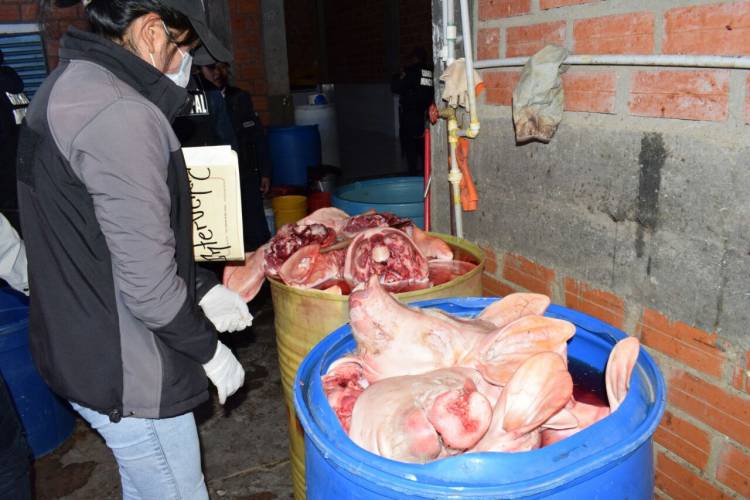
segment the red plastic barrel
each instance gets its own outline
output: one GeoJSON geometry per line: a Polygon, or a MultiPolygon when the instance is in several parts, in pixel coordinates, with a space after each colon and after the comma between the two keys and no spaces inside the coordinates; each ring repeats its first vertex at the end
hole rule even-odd
{"type": "Polygon", "coordinates": [[[321,208],[330,207],[332,202],[332,193],[328,192],[312,192],[308,194],[308,214],[313,212],[321,208]]]}

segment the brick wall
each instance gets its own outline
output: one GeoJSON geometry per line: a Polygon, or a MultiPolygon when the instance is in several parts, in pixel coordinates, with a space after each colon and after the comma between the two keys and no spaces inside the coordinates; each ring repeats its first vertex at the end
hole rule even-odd
{"type": "MultiPolygon", "coordinates": [[[[538,8],[529,0],[481,0],[479,4],[479,29],[477,35],[478,59],[531,55],[547,44],[563,45],[576,54],[679,54],[746,55],[750,52],[750,2],[709,3],[684,7],[658,7],[648,10],[636,2],[619,2],[619,5],[633,3],[633,12],[591,16],[590,9],[603,2],[596,0],[539,0],[538,8]]],[[[641,116],[713,121],[726,121],[729,117],[729,104],[733,93],[750,96],[744,88],[729,89],[729,71],[714,69],[629,69],[617,71],[604,67],[573,67],[564,75],[563,82],[566,95],[566,111],[615,113],[615,101],[618,93],[626,93],[627,104],[618,113],[641,116]],[[616,88],[617,81],[622,81],[620,88],[616,88]]],[[[484,75],[488,80],[488,104],[509,105],[513,86],[508,84],[518,78],[519,70],[509,69],[500,71],[485,71],[484,75]]],[[[750,123],[750,98],[748,96],[742,121],[750,123]]],[[[691,3],[678,2],[661,2],[656,5],[691,3]]]]}
{"type": "MultiPolygon", "coordinates": [[[[618,193],[617,179],[603,177],[594,167],[617,162],[635,167],[628,175],[638,177],[639,156],[626,144],[598,145],[585,152],[561,153],[564,148],[583,149],[598,142],[586,135],[599,128],[610,137],[657,130],[670,142],[669,154],[674,157],[699,156],[689,150],[689,129],[699,126],[701,133],[694,143],[710,145],[706,158],[698,158],[680,175],[712,178],[731,170],[717,153],[745,147],[750,119],[750,79],[747,71],[713,69],[572,66],[563,77],[566,110],[561,131],[548,146],[536,145],[522,148],[509,143],[509,108],[520,68],[483,71],[487,89],[480,115],[487,117],[476,149],[482,214],[467,214],[468,237],[484,244],[488,262],[483,284],[487,295],[504,295],[518,290],[550,294],[554,302],[582,311],[638,336],[662,368],[668,387],[668,409],[655,437],[657,498],[711,498],[750,497],[750,355],[747,331],[724,325],[721,316],[742,316],[750,304],[748,297],[723,313],[720,299],[714,319],[697,321],[687,308],[653,299],[647,289],[659,290],[651,275],[651,257],[643,266],[622,241],[623,218],[603,208],[611,197],[614,205],[632,195],[618,193]],[[516,215],[492,206],[491,192],[505,185],[517,203],[530,210],[528,218],[515,224],[503,221],[516,215]],[[558,153],[577,160],[565,173],[588,171],[580,186],[566,186],[567,180],[554,174],[561,164],[538,165],[558,153]],[[568,189],[582,197],[600,195],[574,213],[554,194],[557,188],[566,194],[568,189]],[[509,176],[494,180],[506,170],[526,168],[537,179],[523,186],[508,185],[509,176]],[[592,231],[606,231],[614,227],[614,249],[597,248],[592,231]],[[541,207],[554,203],[554,211],[573,219],[568,227],[547,230],[555,217],[541,207]],[[572,253],[611,255],[611,276],[600,270],[596,257],[575,257],[572,253]],[[545,217],[538,237],[517,227],[545,217]],[[631,271],[614,272],[626,252],[631,271]],[[601,182],[614,184],[597,192],[591,186],[601,182]],[[563,145],[565,137],[581,141],[578,145],[563,145]],[[498,236],[485,229],[493,220],[498,236]],[[612,219],[604,223],[598,218],[602,211],[612,219]]],[[[559,44],[578,54],[689,54],[750,55],[750,2],[691,1],[479,0],[476,39],[478,59],[531,55],[548,43],[559,44]]],[[[691,232],[683,226],[700,223],[674,212],[660,214],[658,232],[674,234],[678,240],[670,258],[679,263],[674,276],[687,273],[700,291],[722,271],[696,265],[687,254],[691,232]]],[[[702,213],[702,203],[726,206],[740,202],[747,195],[704,192],[700,186],[683,185],[676,191],[663,185],[671,180],[663,177],[662,192],[669,192],[671,209],[702,213]]],[[[727,221],[726,229],[740,235],[733,243],[743,248],[747,239],[746,226],[727,221]]],[[[725,296],[747,294],[746,287],[737,281],[725,296]]],[[[718,222],[701,221],[705,230],[721,232],[718,222]]],[[[700,293],[686,287],[683,293],[698,300],[700,293]]],[[[734,181],[745,187],[747,178],[742,172],[734,181]]],[[[739,172],[746,171],[739,156],[739,172]]]]}
{"type": "Polygon", "coordinates": [[[721,338],[714,332],[708,332],[669,318],[659,312],[532,261],[522,256],[485,247],[487,266],[483,279],[485,296],[500,296],[519,291],[542,293],[552,296],[553,301],[590,315],[619,328],[624,327],[626,317],[637,317],[637,327],[632,333],[637,336],[659,363],[668,386],[668,408],[655,436],[657,458],[656,486],[661,497],[684,498],[728,498],[734,495],[750,496],[750,405],[748,377],[750,359],[745,358],[742,364],[732,366],[725,354],[721,338]]]}
{"type": "MultiPolygon", "coordinates": [[[[644,293],[636,287],[628,289],[612,282],[591,277],[593,265],[555,265],[555,258],[546,258],[536,242],[503,244],[485,234],[474,235],[484,243],[488,264],[483,281],[486,295],[504,295],[518,290],[550,294],[555,302],[584,312],[638,336],[660,365],[668,385],[668,410],[656,434],[656,482],[658,498],[719,498],[750,495],[750,354],[739,340],[748,333],[723,331],[717,319],[710,328],[695,326],[695,321],[651,307],[644,293]]],[[[671,1],[639,2],[605,2],[594,0],[479,0],[476,38],[478,59],[531,55],[548,43],[559,44],[578,54],[693,54],[750,55],[750,2],[671,1]]],[[[566,114],[562,121],[581,131],[587,115],[616,130],[615,123],[627,120],[627,127],[664,130],[678,135],[695,123],[710,133],[740,143],[750,120],[750,78],[745,70],[581,66],[570,68],[563,76],[566,114]]],[[[520,73],[519,68],[483,71],[487,88],[484,111],[505,117],[520,73]]],[[[694,273],[697,282],[700,274],[686,265],[684,273],[694,273]]],[[[677,196],[688,196],[689,188],[677,196]]],[[[741,288],[727,293],[744,293],[741,288]]],[[[708,168],[720,168],[720,161],[708,168]]],[[[590,205],[589,215],[597,211],[590,205]]]]}
{"type": "Polygon", "coordinates": [[[399,26],[400,42],[399,53],[401,66],[409,64],[409,57],[413,49],[419,47],[424,48],[427,53],[429,62],[431,61],[432,35],[431,10],[431,2],[428,0],[412,0],[399,2],[399,16],[400,28],[399,26]]]}
{"type": "MultiPolygon", "coordinates": [[[[385,23],[387,12],[386,2],[370,0],[354,2],[343,0],[325,0],[326,44],[329,78],[334,83],[356,84],[389,82],[391,77],[386,62],[387,46],[385,23]]],[[[299,1],[286,0],[285,9],[290,76],[292,85],[302,86],[318,84],[323,76],[319,66],[317,17],[316,2],[311,0],[299,1]]],[[[432,45],[431,2],[427,0],[400,1],[398,5],[399,31],[399,57],[401,65],[406,64],[411,51],[418,46],[425,48],[429,55],[432,45]]]]}
{"type": "Polygon", "coordinates": [[[319,56],[318,21],[316,0],[284,0],[285,21],[287,29],[287,50],[290,84],[293,88],[316,86],[322,79],[319,56]]]}
{"type": "MultiPolygon", "coordinates": [[[[234,84],[250,92],[253,97],[253,102],[263,121],[268,124],[268,94],[262,45],[262,21],[260,13],[260,0],[228,0],[231,23],[233,48],[235,56],[233,68],[233,78],[234,84]]],[[[29,22],[41,22],[44,27],[44,37],[48,66],[50,70],[57,66],[58,58],[59,40],[70,25],[86,30],[88,26],[81,4],[74,7],[62,8],[51,7],[40,10],[38,0],[1,0],[0,5],[0,23],[29,22]]]]}
{"type": "Polygon", "coordinates": [[[232,42],[235,60],[232,67],[234,85],[247,91],[251,94],[255,110],[259,113],[262,122],[268,125],[269,121],[268,87],[266,77],[264,53],[262,43],[262,29],[261,0],[228,0],[231,23],[232,42]]]}
{"type": "Polygon", "coordinates": [[[333,83],[369,83],[389,81],[390,77],[386,68],[386,44],[384,28],[386,9],[385,2],[372,0],[353,2],[349,0],[328,0],[326,4],[326,31],[329,72],[333,83]]]}
{"type": "Polygon", "coordinates": [[[45,9],[40,9],[39,0],[1,0],[0,5],[0,23],[28,23],[39,22],[43,23],[46,55],[49,69],[54,69],[57,65],[58,59],[59,39],[71,24],[83,30],[88,29],[88,25],[81,5],[68,8],[58,8],[51,6],[45,9]]]}

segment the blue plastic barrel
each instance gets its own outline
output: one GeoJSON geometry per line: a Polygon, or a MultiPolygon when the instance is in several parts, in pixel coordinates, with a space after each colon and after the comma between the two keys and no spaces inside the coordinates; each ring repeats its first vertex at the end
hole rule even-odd
{"type": "Polygon", "coordinates": [[[307,167],[321,165],[321,141],[317,125],[305,125],[303,126],[281,127],[269,127],[268,132],[268,139],[272,169],[272,180],[274,185],[307,186],[307,167]]]}
{"type": "Polygon", "coordinates": [[[35,457],[39,457],[53,450],[72,434],[75,422],[74,414],[68,404],[53,394],[38,373],[33,363],[29,349],[28,334],[28,306],[25,297],[10,289],[0,289],[0,371],[7,385],[26,433],[26,437],[35,457]]]}
{"type": "MultiPolygon", "coordinates": [[[[355,343],[348,324],[335,331],[318,344],[301,363],[295,383],[295,407],[305,433],[307,500],[339,498],[356,499],[394,498],[529,498],[580,499],[585,498],[652,499],[654,483],[654,469],[652,449],[653,434],[663,414],[665,405],[665,383],[652,358],[642,349],[632,376],[630,390],[625,400],[615,413],[573,436],[547,447],[521,453],[481,453],[460,455],[424,464],[406,464],[383,458],[358,447],[345,434],[324,395],[320,378],[333,361],[354,349],[355,343]]],[[[565,319],[577,325],[576,334],[569,344],[569,368],[576,383],[603,393],[603,371],[610,351],[616,341],[625,337],[624,333],[598,320],[566,308],[552,305],[546,316],[565,319]]],[[[490,298],[433,299],[411,305],[434,307],[466,318],[475,315],[496,299],[490,298]]]]}
{"type": "Polygon", "coordinates": [[[336,190],[332,199],[333,206],[342,210],[351,215],[357,215],[374,208],[377,212],[392,212],[402,217],[409,218],[420,228],[424,228],[424,183],[422,177],[392,177],[356,182],[341,187],[336,190]]]}

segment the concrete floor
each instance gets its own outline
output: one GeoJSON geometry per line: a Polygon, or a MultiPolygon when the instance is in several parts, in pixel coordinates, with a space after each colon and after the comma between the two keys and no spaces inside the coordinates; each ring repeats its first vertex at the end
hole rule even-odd
{"type": "MultiPolygon", "coordinates": [[[[292,499],[292,489],[287,434],[287,416],[283,400],[274,334],[273,315],[270,296],[263,296],[255,306],[258,312],[251,330],[224,337],[246,369],[245,386],[229,399],[224,407],[219,405],[214,393],[211,400],[196,410],[203,460],[203,469],[211,499],[242,500],[292,499]]],[[[114,459],[102,439],[80,419],[73,435],[55,451],[37,460],[34,466],[34,482],[37,500],[65,499],[70,500],[112,500],[121,498],[119,477],[114,459]]]]}

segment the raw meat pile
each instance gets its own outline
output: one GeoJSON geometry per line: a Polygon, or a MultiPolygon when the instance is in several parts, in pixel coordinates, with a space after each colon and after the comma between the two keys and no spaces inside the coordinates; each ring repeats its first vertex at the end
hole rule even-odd
{"type": "Polygon", "coordinates": [[[289,286],[319,289],[338,294],[346,293],[367,281],[370,276],[377,275],[385,288],[393,292],[422,289],[447,281],[457,275],[464,274],[474,268],[474,264],[453,260],[453,253],[446,243],[420,230],[408,220],[389,213],[369,213],[350,217],[343,211],[331,207],[320,209],[294,224],[284,225],[271,240],[256,251],[247,254],[244,265],[227,265],[224,272],[224,285],[241,294],[244,300],[249,301],[257,294],[266,276],[279,279],[289,286]]]}
{"type": "Polygon", "coordinates": [[[605,375],[608,406],[580,401],[573,398],[573,382],[567,367],[567,342],[575,333],[575,326],[567,321],[542,316],[551,301],[544,295],[520,293],[510,295],[490,305],[474,319],[461,319],[436,310],[406,307],[390,295],[376,277],[370,277],[366,288],[353,292],[349,299],[351,328],[357,343],[357,351],[334,362],[322,379],[325,393],[343,428],[357,445],[384,457],[405,462],[422,463],[456,454],[486,451],[526,451],[557,442],[585,428],[613,412],[625,398],[639,350],[637,338],[628,338],[617,343],[610,354],[605,375]]]}

